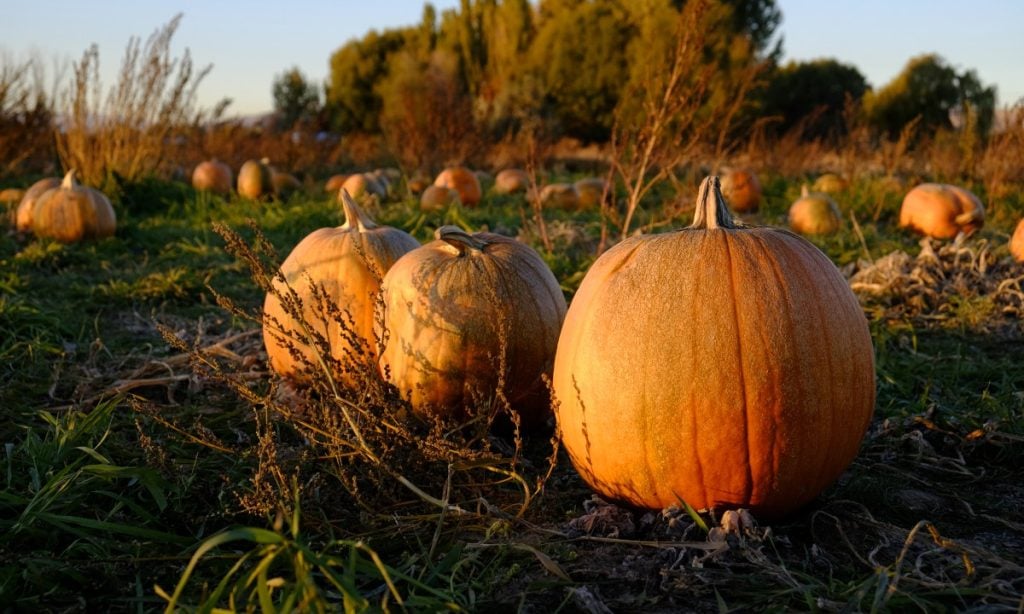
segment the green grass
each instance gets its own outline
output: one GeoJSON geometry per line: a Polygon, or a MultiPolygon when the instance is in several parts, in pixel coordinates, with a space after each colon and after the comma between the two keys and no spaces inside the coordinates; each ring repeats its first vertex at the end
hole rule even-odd
{"type": "MultiPolygon", "coordinates": [[[[713,518],[623,512],[633,529],[582,534],[571,527],[591,495],[563,455],[540,491],[550,449],[546,441],[528,441],[515,462],[505,456],[508,444],[494,444],[499,458],[402,469],[422,494],[399,483],[382,483],[380,507],[366,507],[377,495],[347,481],[352,461],[331,456],[286,420],[272,419],[222,380],[192,369],[165,340],[158,325],[202,347],[252,325],[217,306],[208,286],[253,310],[263,301],[244,264],[227,254],[211,222],[223,222],[252,241],[251,218],[282,257],[312,228],[342,223],[340,209],[328,197],[295,196],[287,202],[258,203],[199,195],[178,184],[147,181],[121,189],[117,236],[100,242],[67,246],[6,235],[0,238],[0,518],[0,608],[77,610],[234,609],[467,610],[579,611],[598,601],[615,610],[1014,610],[1024,597],[1024,367],[1024,330],[988,296],[951,295],[942,322],[866,300],[877,359],[878,412],[857,460],[844,477],[805,511],[709,550],[701,525],[713,518]]],[[[860,226],[814,242],[842,267],[900,249],[916,255],[919,241],[895,228],[896,199],[857,183],[837,200],[860,226]]],[[[490,197],[485,206],[424,214],[411,202],[387,203],[374,211],[378,221],[403,228],[424,242],[445,222],[517,235],[530,215],[516,197],[490,197]]],[[[596,214],[548,211],[545,216],[557,249],[543,255],[570,298],[591,262],[600,221],[596,214]]],[[[752,221],[781,225],[800,184],[794,179],[767,177],[765,207],[752,221]]],[[[997,257],[1006,257],[1005,239],[1024,206],[1017,196],[1003,202],[980,238],[989,240],[997,257]]],[[[245,361],[224,368],[241,373],[261,360],[259,336],[244,338],[230,349],[245,361]]],[[[238,380],[255,398],[274,391],[267,376],[238,380]]],[[[658,206],[638,216],[640,226],[661,220],[658,206]]]]}

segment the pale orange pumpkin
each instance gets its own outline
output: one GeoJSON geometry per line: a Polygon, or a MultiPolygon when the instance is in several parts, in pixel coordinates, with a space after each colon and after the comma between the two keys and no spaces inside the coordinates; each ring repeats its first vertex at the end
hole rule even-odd
{"type": "Polygon", "coordinates": [[[1018,262],[1024,262],[1024,218],[1018,223],[1009,243],[1009,247],[1012,257],[1018,262]]]}
{"type": "Polygon", "coordinates": [[[830,194],[845,192],[849,187],[849,183],[845,178],[833,173],[825,173],[817,178],[814,182],[811,189],[812,191],[830,194]]]}
{"type": "Polygon", "coordinates": [[[603,497],[645,508],[659,509],[685,502],[697,509],[746,508],[765,517],[779,517],[809,502],[840,475],[856,455],[873,413],[875,394],[873,351],[867,323],[856,298],[835,265],[811,243],[787,230],[765,227],[746,227],[733,222],[715,177],[708,177],[699,188],[694,224],[677,232],[631,237],[604,253],[589,269],[569,308],[558,345],[553,378],[557,422],[563,446],[583,478],[603,497]]]}
{"type": "Polygon", "coordinates": [[[566,306],[559,284],[546,264],[532,248],[511,238],[489,233],[467,233],[453,225],[437,229],[434,241],[403,256],[388,273],[383,281],[384,323],[390,336],[380,358],[381,369],[419,414],[464,418],[477,408],[477,402],[494,400],[500,383],[505,384],[501,391],[528,428],[542,423],[551,410],[543,375],[551,374],[554,351],[566,306]]]}
{"type": "Polygon", "coordinates": [[[413,237],[403,231],[374,223],[347,194],[343,192],[344,225],[334,228],[321,228],[306,236],[292,251],[282,264],[281,272],[288,285],[275,278],[274,287],[287,297],[289,285],[302,303],[303,324],[286,313],[279,297],[271,292],[266,296],[263,309],[263,336],[270,365],[277,373],[302,382],[309,376],[303,371],[303,364],[320,365],[313,338],[309,331],[314,331],[323,337],[329,345],[331,357],[340,362],[334,372],[341,382],[353,384],[358,380],[355,371],[368,365],[376,368],[376,343],[373,334],[375,297],[379,291],[381,278],[399,257],[420,245],[413,237]],[[351,318],[351,328],[348,332],[337,320],[326,313],[326,306],[315,300],[312,284],[321,286],[334,303],[351,318]],[[296,347],[299,357],[292,354],[286,347],[289,342],[296,347]]]}
{"type": "Polygon", "coordinates": [[[347,192],[353,199],[360,200],[373,196],[382,197],[386,194],[386,191],[381,185],[372,175],[365,173],[357,173],[349,176],[344,182],[341,190],[338,195],[338,202],[342,203],[342,192],[347,192]]]}
{"type": "Polygon", "coordinates": [[[448,168],[441,172],[434,181],[434,185],[455,189],[459,194],[460,201],[463,205],[471,207],[477,205],[482,197],[482,189],[478,177],[471,171],[465,167],[457,166],[448,168]]]}
{"type": "Polygon", "coordinates": [[[18,202],[24,197],[26,191],[16,188],[7,188],[0,191],[0,203],[7,205],[18,202]]]}
{"type": "Polygon", "coordinates": [[[573,184],[567,183],[555,183],[544,186],[540,192],[540,201],[543,205],[556,207],[569,210],[574,210],[579,208],[579,196],[573,184]]]}
{"type": "Polygon", "coordinates": [[[33,214],[36,202],[42,194],[61,185],[61,179],[56,177],[49,177],[38,181],[27,189],[16,210],[16,217],[15,221],[16,229],[20,232],[28,233],[32,231],[33,214]]]}
{"type": "MultiPolygon", "coordinates": [[[[591,177],[578,180],[572,184],[578,196],[578,207],[581,209],[591,209],[600,207],[602,197],[605,195],[607,182],[603,178],[591,177]]],[[[609,190],[609,197],[611,193],[609,190]]]]}
{"type": "Polygon", "coordinates": [[[255,160],[247,160],[240,168],[237,178],[237,191],[240,196],[254,200],[270,196],[272,192],[272,182],[271,171],[265,159],[259,161],[255,160]]]}
{"type": "Polygon", "coordinates": [[[214,158],[200,163],[195,167],[192,176],[192,184],[195,189],[201,191],[208,191],[224,195],[230,194],[232,190],[233,176],[231,168],[224,163],[214,158]]]}
{"type": "Polygon", "coordinates": [[[899,224],[900,228],[909,228],[921,234],[938,239],[950,239],[961,233],[969,235],[984,226],[984,207],[978,198],[968,190],[949,184],[926,183],[917,186],[908,192],[901,205],[899,224]]]}
{"type": "Polygon", "coordinates": [[[424,190],[420,199],[420,209],[426,211],[438,211],[459,202],[459,196],[457,191],[453,189],[435,185],[431,185],[424,190]]]}
{"type": "Polygon", "coordinates": [[[73,168],[65,176],[60,185],[41,194],[35,203],[32,215],[32,230],[35,235],[42,238],[49,238],[66,243],[71,243],[86,239],[99,239],[113,235],[116,228],[116,215],[111,203],[104,194],[92,188],[79,184],[75,177],[76,172],[73,168]]]}
{"type": "Polygon", "coordinates": [[[758,178],[751,170],[735,169],[726,172],[721,181],[721,191],[729,205],[738,212],[747,213],[756,212],[760,206],[762,194],[762,189],[758,178]]]}
{"type": "Polygon", "coordinates": [[[336,195],[342,187],[349,176],[346,174],[335,174],[328,178],[328,179],[325,183],[324,189],[327,193],[336,195]]]}
{"type": "Polygon", "coordinates": [[[511,194],[525,192],[528,190],[530,182],[528,174],[523,170],[516,168],[509,168],[501,170],[496,176],[493,191],[498,194],[511,194]]]}
{"type": "Polygon", "coordinates": [[[805,184],[802,189],[801,197],[792,204],[788,213],[789,225],[795,231],[802,234],[823,235],[835,233],[842,227],[842,216],[836,203],[828,194],[821,192],[810,192],[805,184]]]}

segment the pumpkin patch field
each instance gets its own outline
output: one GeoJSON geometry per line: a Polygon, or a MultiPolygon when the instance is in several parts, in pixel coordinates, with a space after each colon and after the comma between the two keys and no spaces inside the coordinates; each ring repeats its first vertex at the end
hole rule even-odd
{"type": "MultiPolygon", "coordinates": [[[[684,182],[688,204],[676,206],[661,187],[636,219],[643,231],[598,254],[602,210],[541,206],[539,219],[526,194],[501,191],[485,176],[480,203],[426,209],[396,181],[386,196],[355,200],[307,186],[284,198],[224,196],[176,181],[152,179],[126,184],[114,200],[117,231],[76,243],[35,237],[12,228],[0,237],[0,400],[4,449],[0,465],[0,594],[5,608],[75,611],[203,608],[582,611],[911,610],[1016,610],[1024,594],[1024,266],[1014,260],[1008,244],[1024,205],[1019,191],[988,204],[985,225],[955,239],[927,239],[900,227],[902,198],[863,175],[832,196],[843,214],[837,229],[803,238],[787,230],[791,206],[814,177],[762,173],[759,212],[734,214],[716,179],[690,172],[684,182]]],[[[570,184],[584,173],[562,169],[549,182],[570,184]]]]}

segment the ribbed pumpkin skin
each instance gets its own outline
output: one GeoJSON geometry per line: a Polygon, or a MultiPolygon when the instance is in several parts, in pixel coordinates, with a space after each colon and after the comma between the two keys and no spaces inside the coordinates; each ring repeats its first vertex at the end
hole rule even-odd
{"type": "Polygon", "coordinates": [[[969,234],[982,227],[984,223],[984,208],[979,199],[970,192],[957,186],[945,184],[926,183],[917,186],[908,192],[901,205],[899,225],[933,238],[946,239],[953,238],[961,232],[969,234]]]}
{"type": "Polygon", "coordinates": [[[842,217],[837,205],[827,194],[818,192],[811,192],[805,194],[791,205],[788,216],[790,226],[794,231],[802,234],[817,235],[831,234],[839,230],[842,225],[842,217]]]}
{"type": "Polygon", "coordinates": [[[526,426],[538,425],[551,411],[542,375],[551,373],[555,348],[567,306],[556,278],[541,258],[529,247],[513,239],[491,233],[475,233],[472,238],[485,244],[481,249],[469,248],[462,250],[443,240],[436,240],[401,257],[384,278],[385,323],[390,336],[379,361],[384,372],[418,413],[461,417],[473,406],[475,394],[485,399],[493,397],[499,381],[500,335],[504,325],[506,337],[506,372],[504,392],[513,409],[519,412],[526,426]]]}
{"type": "Polygon", "coordinates": [[[32,222],[35,205],[39,198],[44,193],[61,185],[61,179],[53,177],[42,179],[33,184],[25,193],[18,205],[16,212],[16,229],[20,232],[31,232],[33,224],[32,222]]]}
{"type": "Polygon", "coordinates": [[[47,191],[40,195],[34,206],[32,216],[32,231],[39,238],[50,238],[63,243],[72,243],[87,239],[97,239],[112,236],[116,228],[116,216],[110,201],[100,191],[78,184],[74,177],[76,171],[70,170],[60,185],[47,191]]]}
{"type": "Polygon", "coordinates": [[[240,196],[253,200],[270,195],[272,191],[271,174],[270,168],[265,164],[256,160],[247,160],[240,168],[237,179],[237,191],[240,196]]]}
{"type": "Polygon", "coordinates": [[[1018,223],[1009,243],[1009,247],[1012,257],[1018,262],[1024,262],[1024,218],[1018,223]]]}
{"type": "Polygon", "coordinates": [[[785,230],[766,228],[726,229],[689,228],[675,232],[629,238],[602,255],[586,275],[570,306],[558,345],[553,378],[557,421],[563,444],[581,475],[600,495],[644,508],[659,509],[684,501],[697,509],[744,507],[765,517],[779,517],[810,501],[839,476],[855,456],[874,409],[875,387],[871,337],[857,301],[833,263],[809,242],[785,230]]]}
{"type": "Polygon", "coordinates": [[[224,195],[230,194],[232,190],[233,176],[231,168],[226,164],[214,159],[201,162],[195,167],[192,177],[192,185],[196,190],[213,192],[224,195]]]}
{"type": "MultiPolygon", "coordinates": [[[[341,359],[353,349],[342,333],[342,327],[332,318],[320,312],[313,298],[309,279],[324,286],[327,293],[338,306],[352,315],[354,332],[365,341],[370,354],[365,359],[371,364],[375,363],[376,342],[373,334],[375,297],[380,288],[380,278],[400,256],[419,246],[419,242],[403,231],[385,226],[376,226],[353,202],[346,207],[346,224],[340,227],[318,229],[299,242],[282,264],[281,270],[289,284],[303,300],[303,321],[328,339],[334,357],[341,359]],[[376,275],[369,265],[377,270],[376,275]]],[[[270,292],[265,299],[263,336],[271,368],[279,374],[301,381],[300,365],[278,341],[283,337],[273,323],[273,318],[277,319],[285,331],[301,331],[297,322],[286,314],[278,297],[270,292]]],[[[308,361],[317,364],[313,350],[305,344],[296,343],[308,361]]],[[[354,380],[343,375],[342,380],[350,385],[354,380]]],[[[275,280],[275,287],[285,290],[283,286],[275,280]]]]}
{"type": "Polygon", "coordinates": [[[721,182],[721,190],[729,205],[733,210],[745,213],[757,212],[761,202],[762,190],[759,180],[753,172],[745,170],[733,170],[725,174],[721,182]]]}
{"type": "Polygon", "coordinates": [[[434,181],[434,185],[455,189],[459,193],[460,201],[463,205],[471,207],[477,205],[482,197],[482,189],[478,177],[471,171],[464,167],[450,167],[441,172],[434,181]]]}

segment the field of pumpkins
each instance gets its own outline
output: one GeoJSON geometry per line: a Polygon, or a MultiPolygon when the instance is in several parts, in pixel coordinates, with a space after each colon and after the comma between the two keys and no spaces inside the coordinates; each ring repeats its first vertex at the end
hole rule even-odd
{"type": "Polygon", "coordinates": [[[819,170],[792,177],[745,164],[683,169],[673,195],[664,185],[651,194],[625,239],[615,240],[625,187],[604,167],[537,170],[451,166],[436,173],[345,167],[323,176],[303,175],[269,159],[228,162],[212,159],[196,163],[186,181],[142,181],[109,195],[76,179],[76,168],[3,191],[8,227],[0,241],[0,403],[4,408],[0,503],[0,603],[7,607],[203,609],[237,599],[283,610],[350,609],[579,611],[918,610],[1014,611],[1024,602],[1024,202],[1019,192],[992,202],[979,186],[819,170]]]}

